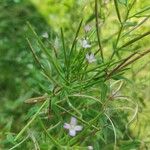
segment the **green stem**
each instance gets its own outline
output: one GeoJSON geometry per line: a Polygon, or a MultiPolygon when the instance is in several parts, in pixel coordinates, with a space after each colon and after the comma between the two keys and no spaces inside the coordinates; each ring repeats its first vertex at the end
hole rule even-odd
{"type": "Polygon", "coordinates": [[[73,50],[77,41],[77,38],[82,24],[83,20],[82,19],[79,25],[74,39],[72,44],[70,52],[69,57],[70,58],[73,52],[73,50]]]}
{"type": "Polygon", "coordinates": [[[150,53],[150,49],[146,50],[145,51],[141,53],[137,56],[131,60],[129,61],[127,61],[138,53],[136,52],[130,55],[125,59],[123,59],[125,60],[121,63],[116,67],[106,76],[105,81],[109,79],[110,79],[111,76],[125,68],[127,66],[131,64],[144,56],[149,53],[150,53]]]}
{"type": "Polygon", "coordinates": [[[56,62],[57,61],[54,61],[53,57],[51,55],[41,40],[33,28],[29,22],[27,22],[28,27],[30,28],[37,40],[41,47],[43,51],[46,55],[46,57],[47,55],[50,61],[53,65],[55,68],[57,72],[63,80],[67,83],[68,83],[68,80],[65,79],[62,73],[61,69],[56,62]]]}
{"type": "Polygon", "coordinates": [[[41,106],[32,118],[26,125],[18,134],[15,139],[15,141],[19,139],[17,138],[21,138],[19,137],[26,131],[24,130],[28,130],[27,129],[36,118],[40,112],[47,103],[47,99],[41,106]]]}
{"type": "Polygon", "coordinates": [[[80,22],[75,36],[72,44],[70,52],[68,58],[69,56],[68,67],[68,77],[66,78],[69,78],[70,70],[71,58],[73,51],[74,48],[76,44],[78,35],[81,27],[82,25],[83,20],[80,21],[82,22],[80,22]]]}
{"type": "Polygon", "coordinates": [[[33,56],[38,64],[44,72],[46,76],[47,76],[50,81],[56,83],[58,85],[60,84],[50,76],[48,72],[47,74],[47,72],[43,66],[40,62],[36,54],[35,53],[30,41],[29,40],[28,38],[26,39],[29,45],[31,51],[33,55],[33,56]]]}
{"type": "Polygon", "coordinates": [[[140,36],[137,37],[129,41],[123,45],[119,48],[117,49],[121,49],[132,44],[141,39],[149,35],[150,33],[150,31],[149,31],[145,33],[140,36]]]}
{"type": "Polygon", "coordinates": [[[122,24],[121,18],[118,6],[118,4],[117,0],[114,0],[114,3],[117,15],[119,22],[122,24]]]}
{"type": "Polygon", "coordinates": [[[99,128],[93,125],[91,125],[87,122],[80,118],[76,116],[75,115],[64,108],[57,104],[55,105],[62,110],[63,110],[72,116],[73,116],[85,124],[92,127],[97,130],[99,130],[99,128]]]}
{"type": "Polygon", "coordinates": [[[53,143],[54,145],[61,149],[62,146],[50,135],[45,127],[45,126],[41,120],[40,118],[39,120],[40,124],[43,129],[47,135],[53,143]]]}
{"type": "MultiPolygon", "coordinates": [[[[65,44],[64,37],[63,29],[61,27],[61,35],[63,48],[64,55],[65,61],[65,65],[67,69],[67,74],[68,72],[68,64],[67,57],[65,44]]],[[[68,77],[68,76],[67,75],[67,77],[68,77]]]]}
{"type": "Polygon", "coordinates": [[[129,17],[129,19],[135,17],[140,14],[146,11],[150,10],[150,6],[148,7],[147,7],[136,13],[129,17]]]}
{"type": "Polygon", "coordinates": [[[121,38],[128,35],[133,31],[138,28],[149,19],[149,17],[145,17],[142,21],[133,28],[124,34],[123,34],[121,38]]]}
{"type": "Polygon", "coordinates": [[[95,23],[96,27],[96,30],[98,42],[100,54],[102,59],[103,62],[104,60],[103,52],[102,48],[101,41],[99,33],[99,25],[98,12],[98,4],[97,0],[95,0],[95,17],[96,25],[95,23]]]}

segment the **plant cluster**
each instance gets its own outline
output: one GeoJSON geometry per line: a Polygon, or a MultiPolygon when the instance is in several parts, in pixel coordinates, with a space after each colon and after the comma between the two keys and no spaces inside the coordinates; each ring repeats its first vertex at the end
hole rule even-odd
{"type": "MultiPolygon", "coordinates": [[[[32,115],[30,120],[22,130],[15,136],[15,141],[19,140],[25,131],[27,136],[18,144],[15,145],[14,148],[30,139],[32,140],[36,149],[58,149],[58,150],[65,149],[77,149],[94,149],[98,150],[103,149],[109,150],[114,149],[119,149],[123,150],[132,149],[139,149],[141,145],[141,141],[135,138],[130,131],[130,124],[136,119],[138,112],[138,104],[124,93],[125,84],[129,84],[129,80],[124,77],[124,73],[128,71],[130,65],[150,52],[149,48],[144,50],[137,46],[139,40],[143,39],[150,34],[150,30],[145,32],[132,38],[133,39],[128,38],[129,34],[142,25],[141,22],[131,28],[129,20],[140,15],[148,9],[146,7],[134,14],[129,14],[136,2],[135,0],[128,2],[125,0],[114,0],[114,10],[116,11],[118,22],[118,31],[107,37],[103,38],[101,27],[104,24],[105,20],[102,21],[101,3],[95,0],[94,11],[94,21],[82,23],[86,21],[81,20],[76,30],[73,41],[70,43],[66,40],[64,31],[61,28],[60,36],[53,41],[49,41],[49,34],[45,32],[42,36],[38,36],[33,27],[28,22],[28,26],[34,36],[34,39],[26,38],[36,62],[41,69],[49,85],[47,88],[43,87],[45,91],[41,97],[33,98],[26,100],[25,103],[38,105],[39,102],[41,104],[36,110],[34,115],[32,115]],[[111,41],[112,46],[109,52],[102,46],[110,42],[111,41]],[[120,5],[125,6],[125,16],[121,16],[120,5]]],[[[102,6],[104,7],[108,2],[105,1],[102,6]]]]}

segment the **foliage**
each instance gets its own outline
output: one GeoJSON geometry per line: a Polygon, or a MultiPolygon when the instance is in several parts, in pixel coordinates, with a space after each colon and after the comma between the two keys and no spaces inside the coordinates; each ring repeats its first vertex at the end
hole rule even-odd
{"type": "Polygon", "coordinates": [[[38,35],[33,26],[28,22],[27,41],[37,65],[43,72],[45,79],[41,81],[35,81],[43,90],[38,89],[44,96],[32,98],[25,101],[28,104],[35,104],[31,108],[25,119],[28,121],[18,134],[14,133],[9,133],[7,137],[7,146],[14,145],[11,149],[19,148],[20,146],[25,149],[30,149],[34,146],[35,149],[88,149],[91,145],[95,150],[104,149],[119,149],[123,150],[134,149],[146,149],[147,143],[141,139],[132,132],[131,124],[136,121],[139,110],[145,103],[140,98],[137,92],[132,87],[137,85],[133,82],[135,76],[126,79],[125,72],[128,76],[131,69],[135,75],[135,70],[138,65],[134,68],[131,64],[145,56],[150,52],[148,40],[149,31],[147,27],[147,11],[149,10],[146,6],[134,12],[135,8],[140,3],[135,1],[123,1],[115,0],[108,3],[104,1],[99,2],[96,0],[92,1],[89,13],[76,26],[76,31],[72,39],[67,36],[72,34],[68,32],[68,28],[61,28],[60,33],[56,37],[49,33],[44,33],[44,36],[38,35]],[[72,137],[68,133],[64,128],[64,123],[68,123],[71,117],[75,117],[83,128],[76,136],[72,137]]]}
{"type": "Polygon", "coordinates": [[[0,145],[9,143],[7,141],[3,143],[4,138],[8,135],[9,137],[9,132],[13,132],[19,130],[24,123],[24,118],[27,111],[28,107],[23,104],[24,99],[35,95],[39,95],[43,88],[37,83],[42,81],[45,85],[44,79],[41,74],[37,70],[37,68],[32,58],[32,54],[30,53],[28,44],[25,38],[28,33],[28,29],[26,23],[29,20],[32,24],[32,25],[36,26],[36,30],[41,34],[46,30],[44,29],[51,29],[46,23],[43,17],[38,13],[33,5],[26,0],[23,0],[19,2],[16,2],[12,0],[2,0],[0,3],[0,45],[0,98],[1,96],[0,105],[0,145]],[[38,22],[42,22],[39,25],[38,22]]]}

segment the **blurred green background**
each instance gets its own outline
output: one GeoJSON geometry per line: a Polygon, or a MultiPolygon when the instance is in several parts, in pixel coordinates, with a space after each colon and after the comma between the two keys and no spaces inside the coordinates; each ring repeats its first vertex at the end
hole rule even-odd
{"type": "Polygon", "coordinates": [[[42,92],[42,89],[38,83],[44,83],[42,75],[38,71],[26,40],[26,36],[28,33],[28,29],[26,23],[28,20],[33,25],[39,34],[41,34],[46,31],[49,32],[51,31],[51,27],[47,23],[44,17],[39,13],[35,7],[30,1],[26,0],[0,0],[0,59],[0,116],[0,144],[7,144],[7,140],[5,140],[9,132],[17,131],[17,128],[21,129],[22,123],[24,116],[27,112],[27,106],[22,103],[27,98],[36,95],[40,95],[40,92],[42,92]]]}
{"type": "MultiPolygon", "coordinates": [[[[60,32],[60,28],[63,26],[68,42],[73,38],[72,33],[74,32],[79,21],[83,18],[87,21],[91,19],[92,21],[92,10],[93,4],[91,1],[71,0],[0,0],[0,144],[7,144],[8,142],[9,133],[14,132],[18,132],[24,125],[25,116],[29,109],[29,106],[25,105],[23,102],[25,99],[43,94],[43,90],[44,86],[49,87],[48,83],[45,82],[44,78],[40,72],[38,67],[33,58],[26,40],[27,35],[32,38],[32,36],[28,31],[26,23],[28,21],[34,26],[38,34],[41,36],[46,32],[50,35],[53,41],[57,37],[57,33],[60,32]]],[[[133,128],[135,132],[134,134],[146,139],[149,143],[150,135],[149,128],[150,117],[149,112],[150,114],[150,56],[147,56],[137,63],[133,65],[131,71],[127,74],[134,82],[134,88],[129,86],[127,91],[128,95],[132,95],[137,98],[140,102],[139,122],[135,125],[133,123],[133,128]],[[137,132],[141,131],[139,135],[137,132]]],[[[141,8],[146,5],[146,1],[141,0],[135,8],[135,13],[137,8],[141,8]]],[[[149,39],[147,37],[145,41],[140,41],[139,46],[143,46],[148,47],[148,43],[149,39]]],[[[149,28],[149,24],[148,21],[142,29],[142,32],[149,28]]],[[[107,27],[106,34],[108,34],[111,30],[113,33],[113,27],[107,27]]],[[[114,6],[112,4],[110,7],[114,6]]]]}

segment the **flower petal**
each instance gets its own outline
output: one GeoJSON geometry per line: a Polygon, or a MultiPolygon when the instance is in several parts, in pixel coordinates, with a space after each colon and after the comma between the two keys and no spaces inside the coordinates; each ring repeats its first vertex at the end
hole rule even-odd
{"type": "Polygon", "coordinates": [[[83,48],[90,48],[91,46],[86,39],[85,39],[81,41],[81,44],[83,48]]]}
{"type": "Polygon", "coordinates": [[[93,150],[93,146],[88,146],[88,150],[93,150]]]}
{"type": "Polygon", "coordinates": [[[70,129],[71,128],[70,124],[66,123],[65,122],[63,127],[66,129],[70,129]]]}
{"type": "Polygon", "coordinates": [[[84,28],[85,32],[89,32],[91,30],[91,26],[90,25],[86,25],[84,28]]]}
{"type": "Polygon", "coordinates": [[[76,135],[76,131],[72,129],[70,130],[69,131],[69,135],[71,136],[75,136],[76,135]]]}
{"type": "Polygon", "coordinates": [[[86,54],[86,58],[89,64],[90,63],[97,61],[96,60],[96,59],[93,53],[89,54],[86,54]]]}
{"type": "Polygon", "coordinates": [[[92,46],[88,44],[88,43],[84,45],[83,44],[83,48],[90,48],[92,46]]]}
{"type": "Polygon", "coordinates": [[[80,131],[84,128],[82,126],[78,125],[74,127],[74,130],[79,131],[80,131]]]}
{"type": "Polygon", "coordinates": [[[87,60],[91,58],[90,57],[88,53],[87,52],[86,57],[87,60]]]}
{"type": "Polygon", "coordinates": [[[75,117],[71,117],[70,125],[71,125],[75,126],[77,123],[77,119],[75,117]]]}

